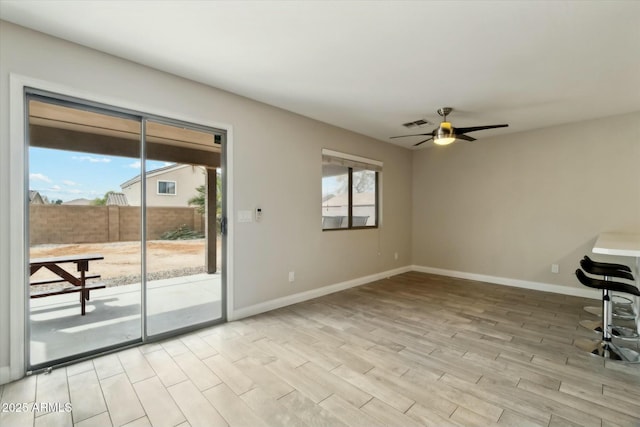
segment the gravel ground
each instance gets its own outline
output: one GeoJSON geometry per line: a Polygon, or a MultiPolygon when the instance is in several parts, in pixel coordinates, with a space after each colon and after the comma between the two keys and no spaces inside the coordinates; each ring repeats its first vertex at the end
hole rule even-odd
{"type": "MultiPolygon", "coordinates": [[[[198,274],[206,272],[205,267],[191,267],[147,273],[147,281],[166,279],[176,277],[180,277],[198,274]]],[[[102,280],[108,287],[132,284],[141,282],[141,275],[128,275],[102,280]]]]}

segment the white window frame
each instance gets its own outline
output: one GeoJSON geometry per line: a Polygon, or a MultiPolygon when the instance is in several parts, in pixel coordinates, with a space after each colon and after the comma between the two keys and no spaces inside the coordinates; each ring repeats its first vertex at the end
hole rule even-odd
{"type": "Polygon", "coordinates": [[[346,227],[343,226],[335,228],[322,228],[322,231],[351,230],[356,229],[376,229],[380,227],[381,221],[382,202],[380,190],[381,176],[383,168],[383,162],[376,160],[323,148],[322,151],[322,160],[323,164],[332,164],[347,167],[349,179],[348,190],[349,194],[348,209],[348,215],[343,220],[347,219],[348,222],[346,227]],[[375,200],[374,204],[375,214],[375,224],[371,225],[353,225],[352,222],[353,215],[352,180],[354,168],[366,170],[375,172],[375,200]]]}
{"type": "Polygon", "coordinates": [[[177,196],[177,181],[171,180],[162,180],[158,179],[157,182],[157,195],[164,196],[177,196]],[[166,193],[160,192],[160,183],[173,183],[174,185],[174,193],[166,193]]]}

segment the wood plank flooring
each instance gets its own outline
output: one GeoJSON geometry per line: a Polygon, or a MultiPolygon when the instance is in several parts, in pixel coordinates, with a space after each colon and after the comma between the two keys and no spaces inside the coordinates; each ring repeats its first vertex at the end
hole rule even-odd
{"type": "Polygon", "coordinates": [[[580,319],[592,318],[581,307],[594,304],[593,300],[411,272],[253,317],[206,329],[159,343],[148,344],[23,379],[0,387],[1,403],[71,403],[72,413],[52,410],[0,413],[1,426],[299,426],[545,426],[640,427],[640,366],[606,361],[579,351],[572,343],[577,339],[598,337],[577,326],[580,319]]]}

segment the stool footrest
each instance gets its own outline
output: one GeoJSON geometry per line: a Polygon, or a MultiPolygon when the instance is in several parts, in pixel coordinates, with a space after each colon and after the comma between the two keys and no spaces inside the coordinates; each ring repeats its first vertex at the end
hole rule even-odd
{"type": "Polygon", "coordinates": [[[614,307],[612,314],[612,317],[616,319],[633,320],[636,316],[631,307],[627,308],[623,306],[624,307],[614,307]]]}
{"type": "Polygon", "coordinates": [[[594,355],[607,359],[621,361],[631,363],[640,363],[640,353],[628,348],[621,347],[609,342],[584,340],[576,340],[574,345],[582,350],[594,355]]]}
{"type": "Polygon", "coordinates": [[[612,295],[611,300],[615,307],[615,305],[626,306],[632,306],[633,302],[631,299],[620,295],[612,295]]]}
{"type": "MultiPolygon", "coordinates": [[[[633,311],[632,307],[626,304],[615,304],[614,302],[613,307],[612,317],[617,319],[624,320],[631,320],[635,319],[636,315],[633,311]]],[[[585,306],[584,311],[593,315],[600,317],[602,316],[602,308],[594,306],[585,306]]]]}
{"type": "Polygon", "coordinates": [[[622,326],[612,326],[609,328],[613,337],[623,340],[628,340],[632,341],[639,340],[640,336],[637,331],[631,328],[626,327],[622,326]]]}
{"type": "Polygon", "coordinates": [[[602,321],[600,320],[583,320],[579,322],[580,326],[595,333],[601,334],[603,330],[602,321]]]}

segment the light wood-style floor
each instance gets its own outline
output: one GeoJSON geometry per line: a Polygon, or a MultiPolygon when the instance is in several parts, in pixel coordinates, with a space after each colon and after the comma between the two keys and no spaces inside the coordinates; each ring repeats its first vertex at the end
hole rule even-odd
{"type": "Polygon", "coordinates": [[[1,403],[29,403],[71,402],[72,412],[1,413],[1,426],[238,426],[519,426],[580,426],[593,427],[640,426],[640,366],[609,362],[583,353],[572,345],[574,339],[596,336],[577,327],[579,319],[591,317],[581,307],[595,304],[592,300],[417,273],[408,273],[275,311],[162,342],[130,349],[21,380],[2,387],[1,403]]]}

